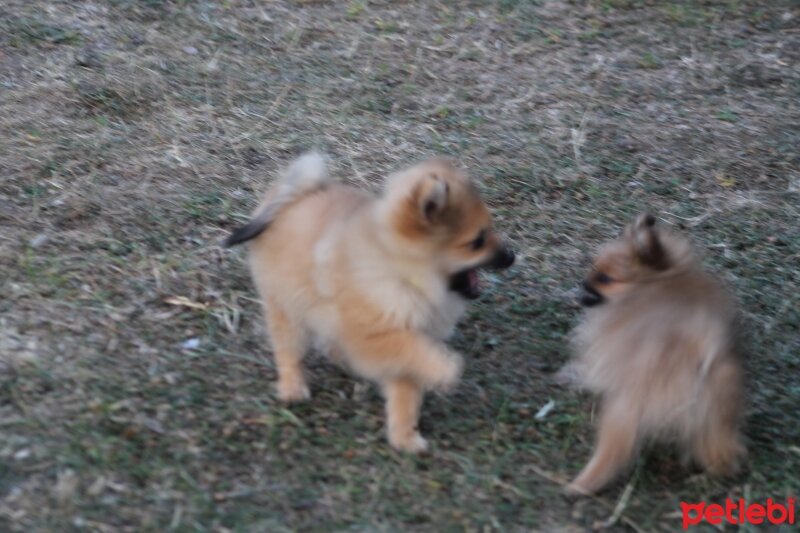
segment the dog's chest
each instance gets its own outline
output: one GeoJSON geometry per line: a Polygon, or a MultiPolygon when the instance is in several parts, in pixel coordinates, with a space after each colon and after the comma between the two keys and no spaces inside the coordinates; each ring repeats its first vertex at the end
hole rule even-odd
{"type": "Polygon", "coordinates": [[[408,328],[424,332],[437,339],[444,339],[449,336],[464,310],[463,300],[454,293],[450,292],[437,280],[399,279],[377,284],[372,291],[372,296],[376,302],[380,304],[387,318],[398,327],[408,328]]]}
{"type": "Polygon", "coordinates": [[[313,276],[316,290],[321,300],[344,305],[350,300],[341,296],[355,292],[369,302],[369,307],[379,312],[381,321],[393,327],[422,331],[437,339],[443,339],[449,336],[464,310],[464,300],[450,290],[441,278],[427,269],[399,268],[397,264],[356,246],[347,246],[343,241],[342,225],[337,225],[330,228],[316,244],[314,250],[314,271],[313,276]]]}

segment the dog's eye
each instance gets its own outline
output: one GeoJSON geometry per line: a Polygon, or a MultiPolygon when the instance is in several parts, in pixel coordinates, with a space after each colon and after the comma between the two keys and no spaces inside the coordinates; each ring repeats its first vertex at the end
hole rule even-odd
{"type": "Polygon", "coordinates": [[[595,282],[599,284],[608,284],[613,282],[613,279],[606,274],[602,272],[600,272],[595,275],[595,282]]]}
{"type": "Polygon", "coordinates": [[[478,250],[484,246],[485,242],[485,230],[481,230],[476,239],[475,239],[469,244],[473,250],[478,250]]]}

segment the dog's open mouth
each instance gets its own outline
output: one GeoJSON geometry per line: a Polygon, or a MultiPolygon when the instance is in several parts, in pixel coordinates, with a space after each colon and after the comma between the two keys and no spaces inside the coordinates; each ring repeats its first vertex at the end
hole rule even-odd
{"type": "Polygon", "coordinates": [[[450,290],[456,292],[468,300],[477,299],[481,293],[481,284],[477,268],[460,271],[451,275],[449,286],[450,290]]]}
{"type": "Polygon", "coordinates": [[[482,268],[497,269],[504,269],[509,267],[515,262],[515,253],[510,249],[502,246],[494,255],[491,259],[484,263],[471,268],[465,269],[450,275],[449,284],[449,288],[463,297],[470,300],[478,298],[482,291],[478,270],[482,268]]]}

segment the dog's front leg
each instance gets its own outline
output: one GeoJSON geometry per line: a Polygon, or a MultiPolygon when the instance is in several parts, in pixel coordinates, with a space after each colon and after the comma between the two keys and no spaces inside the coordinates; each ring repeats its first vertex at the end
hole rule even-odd
{"type": "Polygon", "coordinates": [[[351,335],[344,335],[349,362],[358,373],[382,384],[386,398],[388,439],[391,445],[398,449],[411,452],[422,452],[428,445],[416,428],[424,390],[428,388],[448,389],[454,386],[460,376],[463,363],[460,355],[450,350],[443,344],[412,330],[401,329],[368,333],[356,332],[351,335]]]}
{"type": "Polygon", "coordinates": [[[355,370],[366,377],[373,379],[381,383],[396,379],[407,378],[424,387],[447,390],[455,385],[461,374],[463,363],[461,356],[444,345],[412,330],[403,329],[378,332],[366,334],[361,333],[347,336],[346,347],[355,370]]]}
{"type": "Polygon", "coordinates": [[[579,475],[568,487],[567,491],[574,494],[591,494],[596,492],[607,485],[629,465],[637,450],[638,442],[638,416],[635,403],[619,399],[616,399],[603,407],[597,434],[597,442],[592,458],[579,475]]]}
{"type": "Polygon", "coordinates": [[[383,384],[384,393],[386,397],[387,429],[388,440],[393,447],[400,450],[415,453],[424,452],[427,448],[427,442],[420,434],[417,426],[424,393],[423,389],[411,379],[404,378],[390,380],[383,384]]]}

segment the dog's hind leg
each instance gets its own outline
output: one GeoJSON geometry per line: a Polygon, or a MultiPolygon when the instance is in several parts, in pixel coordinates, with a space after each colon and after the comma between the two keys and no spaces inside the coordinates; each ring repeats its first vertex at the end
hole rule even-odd
{"type": "Polygon", "coordinates": [[[310,392],[303,373],[302,364],[302,359],[308,346],[307,334],[302,326],[294,322],[275,302],[268,299],[265,308],[267,325],[271,339],[278,376],[277,383],[277,390],[278,396],[282,401],[289,402],[304,400],[310,398],[310,392]]]}
{"type": "Polygon", "coordinates": [[[617,400],[604,407],[599,424],[597,442],[592,458],[579,475],[568,487],[568,491],[572,493],[590,494],[595,492],[607,485],[623,470],[627,467],[635,454],[638,442],[638,416],[635,405],[622,401],[617,400]]]}
{"type": "Polygon", "coordinates": [[[741,373],[737,365],[727,361],[721,361],[712,371],[698,411],[698,418],[694,420],[691,447],[695,460],[712,474],[721,476],[733,474],[739,470],[741,461],[746,455],[746,450],[741,440],[738,428],[738,419],[742,406],[740,391],[741,373]]]}
{"type": "Polygon", "coordinates": [[[387,427],[388,439],[391,445],[397,449],[414,453],[425,451],[427,447],[427,442],[420,434],[417,427],[423,396],[423,389],[413,381],[407,378],[398,378],[384,383],[384,392],[386,396],[387,427]]]}

